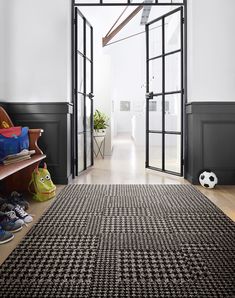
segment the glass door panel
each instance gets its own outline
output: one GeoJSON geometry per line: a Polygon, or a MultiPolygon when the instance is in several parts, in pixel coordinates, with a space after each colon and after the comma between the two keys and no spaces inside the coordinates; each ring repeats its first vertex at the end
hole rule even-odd
{"type": "Polygon", "coordinates": [[[149,58],[152,58],[158,56],[162,54],[162,44],[161,31],[162,33],[161,21],[155,23],[154,24],[149,26],[149,58]]]}
{"type": "Polygon", "coordinates": [[[169,55],[165,57],[165,91],[168,92],[181,91],[181,53],[174,53],[176,54],[169,55]]]}
{"type": "Polygon", "coordinates": [[[168,53],[170,52],[179,50],[181,46],[181,12],[179,11],[173,14],[172,14],[165,18],[165,52],[168,53]]]}
{"type": "Polygon", "coordinates": [[[167,171],[179,173],[181,169],[181,136],[179,135],[175,135],[171,134],[167,135],[166,133],[165,142],[165,157],[166,161],[165,164],[165,168],[167,171]]]}
{"type": "Polygon", "coordinates": [[[85,168],[84,155],[84,135],[83,133],[78,135],[78,157],[77,155],[78,163],[78,173],[82,172],[85,168]]]}
{"type": "Polygon", "coordinates": [[[162,96],[155,96],[153,100],[149,100],[149,130],[152,131],[161,131],[162,129],[162,96]]]}
{"type": "Polygon", "coordinates": [[[78,122],[78,133],[84,132],[84,95],[80,94],[78,94],[77,108],[78,112],[77,120],[78,122]]]}
{"type": "Polygon", "coordinates": [[[76,116],[76,135],[77,135],[75,147],[76,147],[76,174],[77,174],[93,165],[93,90],[93,28],[87,20],[77,8],[75,8],[75,51],[76,55],[75,60],[76,60],[75,77],[76,78],[75,85],[75,91],[76,97],[75,102],[76,116]]]}
{"type": "Polygon", "coordinates": [[[147,64],[146,105],[146,167],[157,170],[173,174],[182,176],[183,172],[183,78],[183,8],[181,7],[147,24],[146,25],[147,64]],[[152,30],[155,26],[158,29],[152,30]]]}
{"type": "Polygon", "coordinates": [[[150,133],[149,138],[149,162],[152,167],[160,169],[162,168],[162,138],[161,134],[155,133],[150,133]]]}
{"type": "Polygon", "coordinates": [[[166,95],[165,98],[166,105],[165,118],[165,128],[166,132],[181,132],[182,118],[182,109],[181,98],[181,94],[174,94],[170,95],[166,95]]]}
{"type": "Polygon", "coordinates": [[[149,63],[149,88],[152,92],[156,94],[158,93],[162,93],[162,58],[157,58],[159,59],[150,60],[149,63]]]}

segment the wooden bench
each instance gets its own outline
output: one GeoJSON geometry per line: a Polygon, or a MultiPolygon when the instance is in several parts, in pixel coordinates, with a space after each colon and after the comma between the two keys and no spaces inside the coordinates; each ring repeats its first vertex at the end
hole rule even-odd
{"type": "MultiPolygon", "coordinates": [[[[46,157],[38,146],[37,141],[43,131],[44,130],[38,129],[29,129],[29,150],[35,150],[36,153],[28,160],[17,162],[13,164],[5,165],[0,164],[0,174],[1,192],[7,193],[11,192],[15,190],[21,192],[27,191],[29,182],[31,178],[32,171],[39,165],[40,161],[46,158],[46,157]]],[[[4,122],[8,124],[10,127],[14,126],[9,116],[6,112],[3,107],[0,106],[0,126],[4,122]]]]}

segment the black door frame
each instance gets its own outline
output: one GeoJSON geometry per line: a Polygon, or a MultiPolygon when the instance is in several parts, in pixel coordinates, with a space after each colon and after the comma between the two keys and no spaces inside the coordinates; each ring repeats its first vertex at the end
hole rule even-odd
{"type": "Polygon", "coordinates": [[[74,73],[73,77],[74,95],[73,99],[74,115],[74,144],[75,156],[73,164],[74,170],[74,176],[79,174],[78,147],[78,135],[84,136],[83,137],[84,146],[83,171],[93,165],[94,161],[93,154],[93,92],[93,27],[76,6],[74,12],[74,20],[73,24],[74,30],[74,54],[73,61],[74,73]],[[78,87],[78,60],[80,58],[82,59],[83,67],[83,75],[82,73],[83,87],[81,91],[78,87]],[[83,48],[81,49],[78,48],[78,18],[82,19],[83,41],[83,48]],[[83,101],[83,129],[84,130],[80,131],[78,125],[78,108],[80,101],[83,101]],[[90,104],[91,108],[90,113],[90,131],[87,130],[87,123],[86,119],[87,113],[87,108],[86,103],[87,99],[90,100],[90,104]],[[91,141],[90,148],[90,157],[89,155],[90,164],[87,163],[88,158],[87,151],[88,144],[87,143],[87,137],[89,133],[91,141]],[[90,84],[91,85],[87,86],[87,62],[90,66],[90,84]],[[87,52],[87,38],[90,38],[90,57],[88,57],[87,52]],[[88,29],[90,34],[88,35],[88,29]],[[88,86],[89,90],[86,90],[88,86]]]}
{"type": "Polygon", "coordinates": [[[184,154],[183,150],[184,144],[183,140],[184,110],[183,111],[184,103],[184,63],[183,30],[184,23],[183,12],[183,7],[181,6],[153,20],[145,25],[146,29],[146,164],[146,168],[147,168],[179,176],[183,176],[183,160],[184,154]],[[166,124],[165,115],[166,107],[165,108],[166,99],[165,101],[167,95],[172,95],[174,94],[180,94],[180,104],[181,126],[179,131],[166,131],[166,124]],[[179,12],[180,24],[180,48],[174,50],[170,52],[166,52],[165,43],[165,34],[166,36],[165,27],[165,19],[170,16],[179,12]],[[165,61],[166,57],[172,56],[179,53],[180,55],[180,67],[181,71],[180,76],[180,89],[176,90],[166,91],[166,63],[165,61]],[[171,135],[176,136],[180,136],[181,141],[180,148],[180,168],[179,172],[176,172],[166,169],[166,137],[171,135]],[[154,57],[149,57],[149,38],[150,26],[160,21],[162,30],[161,33],[162,41],[162,45],[161,54],[154,57]],[[151,130],[149,126],[149,112],[150,114],[149,105],[149,101],[155,98],[154,97],[158,98],[160,96],[162,100],[162,120],[161,129],[157,130],[151,130]],[[150,81],[149,74],[149,65],[152,60],[153,61],[160,60],[162,63],[161,78],[162,76],[162,91],[158,93],[151,92],[149,85],[150,81]],[[149,143],[150,135],[154,135],[153,134],[161,136],[161,144],[162,142],[161,151],[162,154],[161,159],[161,168],[150,165],[150,145],[149,143]]]}
{"type": "MultiPolygon", "coordinates": [[[[76,126],[77,120],[75,90],[75,71],[77,66],[75,64],[75,42],[74,38],[75,30],[75,8],[85,6],[139,6],[143,3],[136,3],[135,0],[126,0],[126,3],[112,3],[112,1],[104,3],[103,0],[101,0],[97,3],[92,3],[92,1],[89,3],[80,3],[75,0],[71,0],[71,58],[72,68],[71,66],[72,74],[72,84],[71,89],[73,109],[72,121],[71,140],[72,140],[71,147],[71,155],[72,163],[71,161],[72,169],[72,174],[74,179],[76,172],[76,163],[77,155],[75,137],[76,139],[76,126]]],[[[187,92],[187,0],[183,0],[183,2],[173,3],[172,4],[172,0],[169,0],[169,3],[161,3],[160,4],[161,0],[154,0],[153,3],[144,3],[144,6],[173,6],[177,7],[181,6],[183,7],[184,19],[183,41],[184,45],[184,78],[183,82],[184,86],[184,104],[183,123],[184,157],[183,166],[186,166],[184,162],[187,158],[187,138],[186,140],[187,132],[186,114],[187,92]]]]}

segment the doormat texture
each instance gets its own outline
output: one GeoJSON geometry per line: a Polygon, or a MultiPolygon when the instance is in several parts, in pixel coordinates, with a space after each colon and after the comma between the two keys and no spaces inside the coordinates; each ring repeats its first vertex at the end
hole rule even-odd
{"type": "Polygon", "coordinates": [[[50,208],[0,268],[0,297],[82,297],[107,298],[124,297],[142,298],[171,297],[234,297],[235,243],[235,224],[212,203],[192,186],[185,185],[68,185],[59,195],[57,199],[50,208]]]}

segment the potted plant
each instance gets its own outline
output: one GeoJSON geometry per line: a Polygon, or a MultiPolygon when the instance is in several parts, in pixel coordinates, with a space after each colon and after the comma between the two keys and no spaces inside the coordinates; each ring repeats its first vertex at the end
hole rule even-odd
{"type": "Polygon", "coordinates": [[[98,110],[96,110],[94,114],[94,136],[103,136],[103,138],[106,134],[106,129],[109,125],[108,124],[109,119],[106,115],[105,113],[101,112],[98,110]]]}

